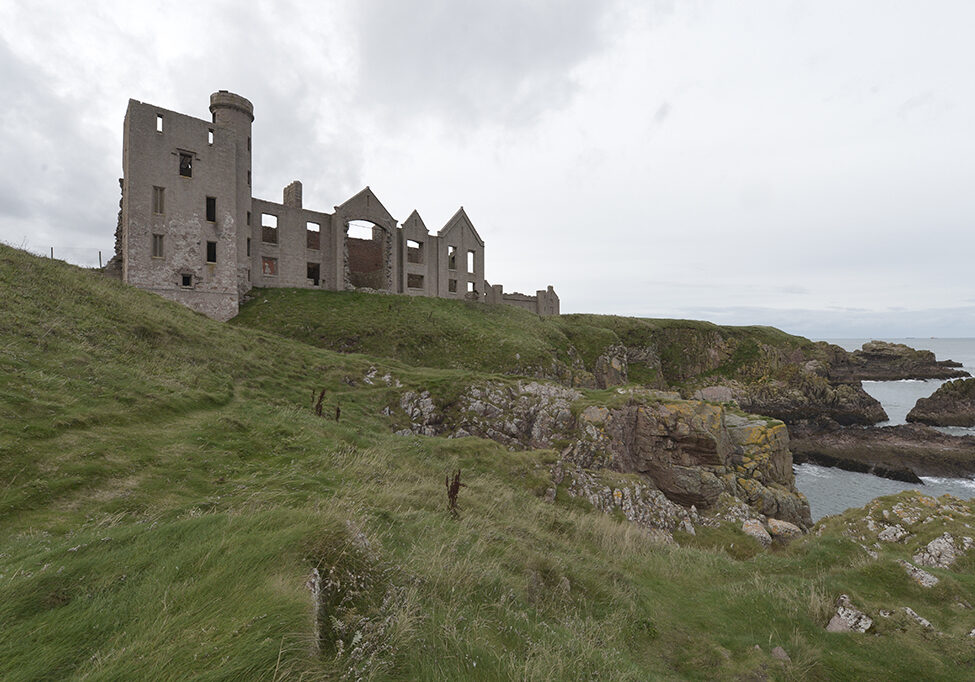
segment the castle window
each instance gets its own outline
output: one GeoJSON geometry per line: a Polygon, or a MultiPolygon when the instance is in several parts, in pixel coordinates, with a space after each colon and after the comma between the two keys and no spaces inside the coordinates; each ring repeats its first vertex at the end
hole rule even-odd
{"type": "Polygon", "coordinates": [[[216,222],[216,197],[206,197],[206,220],[209,222],[216,222]]]}
{"type": "Polygon", "coordinates": [[[156,114],[156,131],[161,133],[163,130],[163,114],[156,114]]]}
{"type": "Polygon", "coordinates": [[[307,263],[306,273],[307,279],[312,280],[313,286],[319,286],[320,280],[320,263],[307,263]]]}
{"type": "Polygon", "coordinates": [[[271,244],[278,244],[277,223],[277,216],[272,214],[262,213],[262,217],[261,221],[262,227],[262,241],[271,244]]]}
{"type": "Polygon", "coordinates": [[[206,263],[217,263],[217,243],[214,241],[206,241],[206,263]]]}
{"type": "Polygon", "coordinates": [[[246,215],[246,225],[250,226],[251,224],[251,212],[247,210],[246,215]]]}
{"type": "Polygon", "coordinates": [[[247,185],[250,186],[251,186],[251,172],[249,169],[247,172],[247,185]]]}
{"type": "Polygon", "coordinates": [[[448,291],[452,293],[457,293],[457,279],[448,279],[448,291]]]}
{"type": "Polygon", "coordinates": [[[475,285],[473,281],[468,281],[467,284],[467,289],[468,293],[472,293],[475,292],[475,285]]]}
{"type": "Polygon", "coordinates": [[[475,273],[475,253],[472,249],[467,252],[467,273],[475,273]]]}
{"type": "Polygon", "coordinates": [[[453,246],[448,246],[448,262],[447,267],[451,270],[456,270],[456,257],[457,247],[453,246]]]}
{"type": "Polygon", "coordinates": [[[306,247],[315,250],[320,250],[320,224],[313,222],[306,222],[306,247]]]}
{"type": "Polygon", "coordinates": [[[209,145],[213,145],[214,141],[214,129],[209,127],[208,132],[208,143],[209,145]]]}
{"type": "Polygon", "coordinates": [[[152,258],[163,258],[164,256],[163,243],[164,235],[158,234],[152,234],[152,239],[151,254],[152,258]]]}
{"type": "Polygon", "coordinates": [[[407,240],[407,262],[420,264],[423,263],[423,242],[411,240],[407,240]]]}
{"type": "Polygon", "coordinates": [[[424,279],[423,275],[415,274],[407,274],[407,288],[422,289],[424,286],[424,279]]]}
{"type": "Polygon", "coordinates": [[[246,256],[250,257],[251,255],[251,239],[249,236],[246,240],[246,256]]]}
{"type": "Polygon", "coordinates": [[[184,177],[192,177],[192,163],[193,159],[191,153],[179,152],[179,174],[184,177]]]}
{"type": "Polygon", "coordinates": [[[262,274],[265,276],[277,276],[277,259],[269,257],[262,257],[262,274]]]}
{"type": "Polygon", "coordinates": [[[155,186],[153,187],[152,204],[152,211],[156,214],[164,214],[164,188],[155,186]]]}
{"type": "Polygon", "coordinates": [[[251,152],[251,137],[248,137],[247,140],[247,151],[250,152],[251,152]]]}
{"type": "Polygon", "coordinates": [[[249,268],[247,269],[246,270],[246,281],[249,282],[251,281],[251,272],[249,268]]]}
{"type": "Polygon", "coordinates": [[[192,287],[192,274],[181,274],[181,287],[192,287]]]}

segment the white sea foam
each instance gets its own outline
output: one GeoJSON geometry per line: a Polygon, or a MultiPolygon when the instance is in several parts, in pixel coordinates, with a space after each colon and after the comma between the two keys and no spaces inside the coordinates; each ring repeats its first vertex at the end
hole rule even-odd
{"type": "Polygon", "coordinates": [[[920,476],[921,480],[926,484],[949,487],[959,487],[975,491],[975,479],[959,478],[940,477],[920,476]]]}

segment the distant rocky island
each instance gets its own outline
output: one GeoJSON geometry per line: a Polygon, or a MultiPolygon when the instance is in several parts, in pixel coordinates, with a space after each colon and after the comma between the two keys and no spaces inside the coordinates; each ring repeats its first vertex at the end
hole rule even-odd
{"type": "Polygon", "coordinates": [[[907,416],[907,421],[937,426],[957,426],[968,427],[975,426],[975,379],[970,378],[954,380],[944,384],[930,397],[919,399],[914,407],[907,416]]]}

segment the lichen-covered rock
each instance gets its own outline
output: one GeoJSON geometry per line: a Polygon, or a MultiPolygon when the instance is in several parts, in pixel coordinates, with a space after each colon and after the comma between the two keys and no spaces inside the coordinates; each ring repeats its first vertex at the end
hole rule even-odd
{"type": "Polygon", "coordinates": [[[772,543],[772,538],[760,521],[750,519],[743,522],[742,527],[743,532],[759,541],[763,546],[767,547],[772,543]]]}
{"type": "Polygon", "coordinates": [[[910,577],[919,585],[926,588],[930,588],[938,584],[939,579],[926,571],[904,560],[898,560],[898,562],[905,570],[910,577]]]}
{"type": "Polygon", "coordinates": [[[946,531],[942,536],[935,538],[913,556],[913,560],[920,565],[934,567],[947,568],[953,564],[959,556],[973,546],[973,539],[969,537],[964,537],[961,542],[961,547],[957,546],[954,537],[946,531]]]}
{"type": "Polygon", "coordinates": [[[663,400],[637,403],[635,395],[632,403],[616,408],[592,406],[582,411],[579,418],[579,439],[563,452],[563,458],[582,466],[602,465],[619,471],[643,474],[673,502],[705,508],[712,507],[723,492],[740,497],[762,514],[785,520],[803,528],[811,525],[808,502],[795,490],[787,428],[781,422],[730,412],[724,406],[695,401],[663,400]]]}
{"type": "Polygon", "coordinates": [[[925,629],[934,630],[932,623],[921,616],[909,607],[903,607],[903,611],[920,626],[925,629]]]}
{"type": "Polygon", "coordinates": [[[439,404],[429,392],[405,392],[399,403],[410,423],[408,432],[425,435],[477,436],[491,439],[511,447],[546,448],[568,441],[559,458],[568,465],[642,475],[656,492],[682,507],[712,508],[723,493],[741,498],[759,514],[781,519],[803,528],[812,525],[807,500],[795,490],[787,428],[780,422],[730,411],[724,405],[679,399],[676,395],[641,389],[619,389],[627,397],[625,404],[589,405],[574,416],[573,404],[582,397],[577,390],[542,382],[497,382],[473,384],[449,403],[439,404]]]}
{"type": "Polygon", "coordinates": [[[775,538],[788,539],[802,535],[802,529],[792,523],[778,519],[772,518],[768,518],[767,523],[769,534],[775,538]]]}
{"type": "Polygon", "coordinates": [[[826,626],[826,630],[830,632],[855,632],[864,633],[872,626],[873,620],[861,611],[854,607],[848,595],[842,593],[837,601],[837,609],[835,614],[826,626]]]}
{"type": "Polygon", "coordinates": [[[696,391],[693,395],[693,399],[711,402],[728,403],[735,400],[734,393],[730,387],[722,385],[714,385],[705,387],[696,391]]]}
{"type": "Polygon", "coordinates": [[[597,358],[593,372],[597,388],[603,389],[610,387],[623,385],[627,383],[627,349],[621,345],[615,345],[609,347],[597,358]]]}
{"type": "Polygon", "coordinates": [[[895,543],[903,540],[910,534],[899,524],[887,526],[877,534],[878,540],[890,543],[895,543]]]}

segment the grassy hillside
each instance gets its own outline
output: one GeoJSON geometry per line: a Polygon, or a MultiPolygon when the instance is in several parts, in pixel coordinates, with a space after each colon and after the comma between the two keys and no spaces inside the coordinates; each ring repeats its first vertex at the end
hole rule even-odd
{"type": "Polygon", "coordinates": [[[763,344],[786,352],[813,347],[810,341],[770,327],[728,327],[699,321],[646,319],[599,315],[565,315],[546,319],[520,308],[428,298],[294,289],[257,289],[232,324],[271,332],[321,348],[393,358],[415,366],[454,368],[565,379],[574,376],[577,380],[594,371],[598,357],[612,347],[621,345],[636,349],[650,348],[651,360],[660,362],[660,367],[631,359],[630,372],[634,381],[660,387],[679,383],[706,372],[730,375],[761,359],[758,348],[763,344]]]}
{"type": "MultiPolygon", "coordinates": [[[[432,300],[408,304],[395,297],[347,297],[334,325],[369,343],[356,349],[400,358],[410,364],[328,351],[305,342],[329,325],[319,321],[304,339],[214,322],[178,306],[79,269],[0,246],[0,580],[0,678],[7,679],[584,679],[711,679],[763,675],[775,679],[957,679],[970,675],[975,658],[967,633],[975,624],[965,604],[975,592],[975,572],[969,558],[953,569],[930,569],[943,580],[931,591],[915,586],[893,560],[910,552],[908,545],[887,546],[871,561],[840,520],[790,545],[765,551],[735,528],[701,529],[678,546],[655,544],[637,528],[573,498],[543,501],[552,451],[512,452],[488,440],[394,437],[381,408],[396,400],[397,391],[469,381],[474,370],[495,369],[490,349],[465,350],[475,316],[458,313],[464,305],[432,300]],[[946,634],[935,637],[899,617],[877,623],[878,636],[827,633],[823,628],[841,592],[869,611],[910,605],[946,634]],[[423,305],[442,318],[443,329],[419,343],[394,324],[384,340],[381,306],[423,305]],[[460,467],[463,473],[459,519],[445,511],[444,475],[460,467]],[[425,362],[428,347],[477,355],[480,363],[425,362]],[[312,395],[324,389],[324,419],[312,411],[312,395]],[[787,664],[769,657],[773,646],[783,646],[792,658],[787,664]],[[382,352],[383,344],[415,348],[416,355],[382,352]],[[373,367],[392,381],[366,381],[373,367]],[[313,597],[314,570],[321,579],[318,600],[313,597]]],[[[569,336],[572,320],[521,319],[517,310],[489,309],[482,328],[542,359],[569,336]]],[[[573,345],[645,324],[608,318],[588,329],[578,317],[573,345]]],[[[940,519],[917,533],[926,542],[945,526],[940,519]]],[[[301,320],[301,295],[295,294],[294,320],[301,320]]],[[[260,297],[244,314],[259,315],[260,297]]]]}

